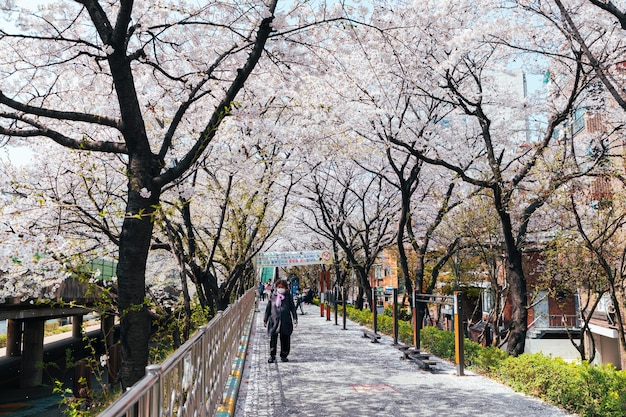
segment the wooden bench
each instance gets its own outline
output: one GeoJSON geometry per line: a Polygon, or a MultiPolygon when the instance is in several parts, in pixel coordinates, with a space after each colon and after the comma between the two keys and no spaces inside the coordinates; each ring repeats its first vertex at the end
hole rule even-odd
{"type": "Polygon", "coordinates": [[[366,329],[363,332],[363,337],[370,338],[372,341],[372,343],[378,343],[378,341],[381,337],[382,336],[378,334],[373,332],[373,331],[366,329]]]}

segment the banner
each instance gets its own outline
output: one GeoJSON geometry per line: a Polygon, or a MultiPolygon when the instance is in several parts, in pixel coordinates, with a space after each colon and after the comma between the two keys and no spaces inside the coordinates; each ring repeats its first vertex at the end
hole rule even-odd
{"type": "Polygon", "coordinates": [[[261,275],[260,282],[273,282],[274,278],[275,268],[271,267],[265,267],[261,268],[261,275]]]}
{"type": "Polygon", "coordinates": [[[256,267],[277,267],[296,266],[320,264],[332,264],[334,259],[332,250],[314,250],[312,251],[282,252],[269,252],[259,253],[256,258],[256,267]]]}

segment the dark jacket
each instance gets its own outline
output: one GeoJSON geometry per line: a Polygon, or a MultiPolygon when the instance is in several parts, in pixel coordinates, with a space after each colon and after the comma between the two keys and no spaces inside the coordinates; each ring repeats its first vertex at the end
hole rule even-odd
{"type": "Polygon", "coordinates": [[[293,331],[293,322],[297,323],[297,311],[291,294],[287,291],[284,295],[284,299],[281,301],[281,305],[277,308],[276,301],[278,296],[277,292],[273,292],[269,299],[265,312],[264,323],[267,323],[268,334],[276,334],[291,335],[293,331]]]}

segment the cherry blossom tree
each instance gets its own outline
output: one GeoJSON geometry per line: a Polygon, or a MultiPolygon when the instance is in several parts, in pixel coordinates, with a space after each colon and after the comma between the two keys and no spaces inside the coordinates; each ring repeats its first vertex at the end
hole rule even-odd
{"type": "Polygon", "coordinates": [[[8,182],[2,186],[4,206],[0,217],[3,231],[3,263],[0,267],[5,280],[12,279],[21,283],[20,288],[3,286],[3,299],[18,297],[24,301],[54,297],[54,292],[67,276],[85,273],[84,265],[95,258],[105,258],[112,259],[116,258],[120,222],[116,220],[123,212],[123,200],[119,199],[125,187],[119,172],[111,168],[111,160],[104,155],[100,158],[92,157],[88,162],[82,153],[65,152],[62,159],[58,153],[60,149],[41,146],[41,154],[35,154],[29,164],[17,168],[11,165],[2,165],[2,176],[8,182]]]}
{"type": "MultiPolygon", "coordinates": [[[[555,34],[540,32],[545,28],[533,27],[511,11],[494,8],[492,2],[427,2],[419,5],[400,4],[387,8],[382,5],[374,9],[370,26],[353,29],[356,44],[368,54],[369,83],[357,83],[358,99],[353,100],[355,112],[367,121],[384,120],[381,125],[395,128],[405,123],[409,134],[399,135],[390,128],[384,139],[427,164],[446,169],[465,183],[463,191],[467,196],[477,189],[490,196],[502,228],[513,315],[508,334],[508,351],[515,355],[523,353],[527,318],[527,289],[522,263],[522,252],[532,230],[531,220],[545,204],[552,192],[565,184],[568,179],[581,173],[570,154],[563,154],[551,147],[556,130],[569,116],[580,90],[590,79],[576,59],[554,60],[551,65],[554,74],[566,74],[570,82],[550,85],[555,89],[547,106],[524,94],[521,71],[514,68],[515,61],[537,60],[511,48],[502,47],[512,34],[523,33],[529,43],[540,34],[542,40],[555,34]],[[380,96],[377,116],[371,117],[361,104],[376,95],[380,96]],[[539,113],[547,114],[543,120],[537,119],[538,129],[532,130],[529,119],[539,113]],[[382,45],[378,54],[368,45],[382,45]],[[397,78],[393,83],[383,74],[390,74],[397,78]],[[481,31],[474,30],[481,23],[481,31]],[[423,7],[422,14],[416,8],[423,7]],[[401,86],[394,90],[389,86],[401,86]]],[[[581,56],[577,48],[569,48],[570,56],[581,56]]],[[[364,124],[354,121],[360,131],[365,131],[364,124]]]]}
{"type": "Polygon", "coordinates": [[[246,137],[246,141],[236,146],[233,159],[226,156],[230,154],[223,146],[217,146],[221,158],[213,158],[210,151],[195,175],[191,179],[195,197],[180,196],[178,201],[170,201],[165,207],[172,207],[177,214],[173,216],[169,208],[163,213],[163,225],[172,243],[172,249],[180,260],[180,265],[185,281],[188,276],[195,286],[201,305],[213,313],[225,309],[235,295],[240,295],[242,291],[253,286],[256,278],[253,257],[273,238],[280,223],[284,217],[295,177],[283,171],[289,162],[289,153],[282,152],[277,143],[264,144],[259,139],[253,147],[251,139],[246,137]]]}
{"type": "MultiPolygon", "coordinates": [[[[311,231],[321,235],[328,241],[339,247],[347,263],[347,267],[356,273],[359,291],[356,302],[357,308],[362,308],[364,295],[370,296],[372,290],[369,280],[369,273],[380,252],[395,241],[394,223],[397,211],[398,194],[379,176],[363,170],[357,170],[357,165],[342,161],[335,160],[317,168],[303,186],[307,191],[303,208],[308,215],[302,217],[302,222],[311,231]]],[[[376,308],[370,303],[370,308],[376,308]]]]}
{"type": "Polygon", "coordinates": [[[616,103],[622,110],[626,110],[626,97],[620,87],[623,83],[623,69],[624,58],[621,45],[626,27],[626,16],[624,7],[611,1],[588,0],[564,3],[560,0],[555,0],[542,5],[540,2],[528,1],[519,1],[520,6],[534,15],[546,20],[563,32],[568,35],[569,39],[578,46],[582,54],[580,58],[583,64],[597,75],[598,79],[616,103]]]}
{"type": "Polygon", "coordinates": [[[48,138],[60,146],[85,152],[109,154],[118,158],[118,167],[126,176],[125,207],[119,224],[119,252],[117,269],[123,362],[121,376],[124,388],[130,386],[142,376],[147,363],[149,318],[145,299],[145,274],[148,251],[151,245],[155,211],[159,207],[163,188],[177,181],[198,162],[207,146],[214,140],[221,122],[232,112],[235,99],[261,57],[267,41],[276,27],[272,28],[277,2],[232,2],[202,7],[164,2],[141,5],[128,1],[111,4],[94,0],[59,2],[42,6],[36,11],[4,8],[5,15],[15,17],[16,28],[2,33],[3,56],[0,65],[3,87],[0,93],[1,119],[0,133],[11,140],[48,138]]]}

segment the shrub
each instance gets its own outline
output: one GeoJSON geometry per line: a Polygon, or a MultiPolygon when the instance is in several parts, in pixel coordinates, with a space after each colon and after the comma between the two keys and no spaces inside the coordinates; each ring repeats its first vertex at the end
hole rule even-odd
{"type": "Polygon", "coordinates": [[[594,366],[586,362],[578,363],[567,363],[563,359],[537,354],[524,354],[517,357],[510,357],[506,359],[494,374],[501,380],[517,390],[543,399],[567,410],[578,414],[582,417],[603,416],[622,416],[626,414],[626,373],[617,370],[612,366],[594,366]]]}
{"type": "Polygon", "coordinates": [[[573,392],[569,397],[570,401],[563,404],[564,408],[577,412],[582,416],[621,416],[626,415],[626,373],[623,371],[618,371],[612,365],[604,366],[594,366],[584,362],[578,366],[577,380],[570,383],[570,386],[573,392]],[[578,408],[584,405],[583,409],[578,408]],[[583,393],[582,397],[578,396],[583,393]]]}
{"type": "MultiPolygon", "coordinates": [[[[398,311],[398,319],[399,321],[410,322],[411,318],[411,312],[405,309],[399,308],[398,311]]],[[[390,317],[393,317],[393,308],[392,306],[388,306],[384,308],[383,315],[390,317]]]]}
{"type": "Polygon", "coordinates": [[[517,357],[509,357],[503,361],[500,367],[495,370],[495,375],[516,390],[545,399],[566,395],[567,393],[561,391],[569,382],[575,380],[575,369],[560,358],[554,358],[540,354],[524,354],[517,357]]]}
{"type": "Polygon", "coordinates": [[[455,357],[455,344],[454,333],[447,331],[442,331],[433,326],[428,326],[420,330],[420,342],[422,347],[429,352],[443,359],[450,361],[454,361],[455,357]]]}
{"type": "Polygon", "coordinates": [[[399,321],[398,332],[398,338],[400,342],[407,344],[413,344],[413,328],[410,322],[404,321],[399,321]]]}
{"type": "MultiPolygon", "coordinates": [[[[502,366],[502,362],[508,358],[508,354],[501,349],[493,346],[483,347],[477,344],[479,347],[478,354],[468,366],[479,371],[490,375],[502,366]]],[[[467,357],[466,362],[467,364],[467,357]]]]}

